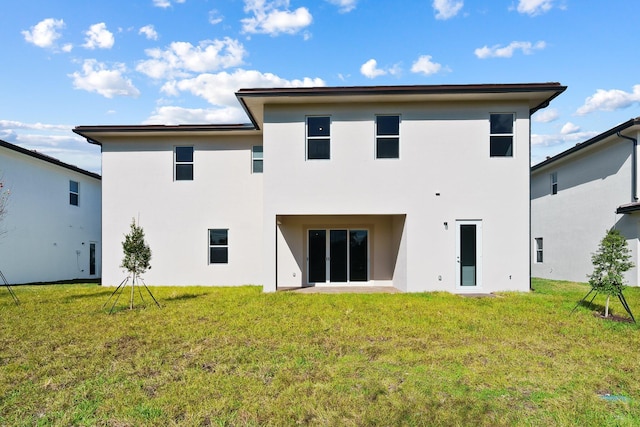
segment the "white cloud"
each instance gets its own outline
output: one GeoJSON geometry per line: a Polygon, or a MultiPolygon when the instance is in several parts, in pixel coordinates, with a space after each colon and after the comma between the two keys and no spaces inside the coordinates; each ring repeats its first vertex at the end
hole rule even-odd
{"type": "Polygon", "coordinates": [[[442,65],[431,61],[432,57],[429,55],[422,55],[414,62],[411,68],[411,72],[415,73],[419,73],[427,76],[435,74],[442,70],[442,65]]]}
{"type": "Polygon", "coordinates": [[[432,5],[436,13],[436,19],[445,20],[449,19],[457,15],[462,8],[465,3],[461,0],[433,0],[432,5]]]}
{"type": "Polygon", "coordinates": [[[147,120],[143,124],[164,124],[168,125],[189,124],[216,123],[220,124],[239,123],[246,123],[249,121],[245,112],[239,106],[207,109],[194,109],[172,106],[163,106],[156,109],[147,120]]]}
{"type": "Polygon", "coordinates": [[[522,14],[526,14],[532,16],[540,15],[549,11],[553,6],[554,0],[519,0],[517,7],[517,11],[522,14]]]}
{"type": "Polygon", "coordinates": [[[558,110],[551,108],[548,109],[540,110],[532,116],[532,121],[540,123],[547,123],[555,121],[559,118],[559,114],[558,110]]]}
{"type": "Polygon", "coordinates": [[[67,53],[71,52],[73,48],[73,44],[69,43],[62,45],[62,51],[66,52],[67,53]]]}
{"type": "Polygon", "coordinates": [[[219,12],[219,11],[214,9],[214,10],[209,11],[209,23],[213,25],[216,25],[222,22],[224,18],[219,12]]]}
{"type": "Polygon", "coordinates": [[[577,143],[583,142],[598,134],[598,132],[588,131],[581,132],[575,131],[576,132],[553,134],[548,134],[544,135],[538,134],[531,134],[531,140],[532,146],[549,147],[563,145],[573,146],[577,143]]]}
{"type": "Polygon", "coordinates": [[[82,72],[76,72],[70,75],[73,79],[73,84],[76,89],[85,90],[89,92],[95,92],[107,98],[112,98],[115,96],[124,96],[137,97],[140,93],[138,89],[132,84],[131,80],[124,77],[126,70],[125,64],[115,64],[113,69],[109,69],[102,63],[97,62],[95,59],[88,59],[83,62],[82,72]]]}
{"type": "Polygon", "coordinates": [[[26,41],[42,48],[53,47],[57,39],[61,37],[61,34],[57,31],[65,27],[65,22],[61,19],[46,18],[34,26],[32,26],[30,31],[21,31],[26,41]]]}
{"type": "Polygon", "coordinates": [[[86,38],[85,37],[86,42],[82,46],[89,49],[94,49],[98,48],[105,49],[110,49],[114,44],[114,37],[112,33],[107,29],[105,23],[98,23],[91,26],[88,31],[85,32],[86,38]]]}
{"type": "Polygon", "coordinates": [[[326,0],[326,1],[339,7],[339,12],[342,13],[347,13],[351,11],[356,8],[357,2],[359,0],[326,0]]]}
{"type": "Polygon", "coordinates": [[[636,103],[640,102],[640,85],[634,85],[632,93],[625,92],[617,89],[608,90],[598,89],[595,94],[586,98],[585,102],[576,112],[576,114],[582,116],[597,111],[613,111],[626,108],[636,103]]]}
{"type": "Polygon", "coordinates": [[[312,23],[312,16],[307,8],[301,7],[293,11],[288,10],[289,4],[289,0],[245,0],[245,12],[254,14],[249,18],[242,19],[243,29],[243,33],[251,33],[268,34],[272,36],[276,36],[282,33],[287,34],[294,34],[307,27],[312,23]]]}
{"type": "Polygon", "coordinates": [[[475,49],[474,53],[478,58],[483,59],[494,57],[501,58],[508,58],[512,57],[516,50],[521,50],[525,55],[532,54],[534,50],[540,50],[545,48],[546,44],[543,40],[533,44],[530,42],[523,42],[515,41],[504,47],[497,45],[490,47],[485,45],[484,47],[475,49]]]}
{"type": "Polygon", "coordinates": [[[565,135],[574,134],[580,131],[580,127],[570,122],[566,122],[561,129],[560,134],[565,135]]]}
{"type": "Polygon", "coordinates": [[[242,88],[291,87],[304,87],[325,86],[325,82],[318,78],[308,78],[288,80],[270,73],[262,73],[258,71],[238,69],[232,73],[222,72],[215,74],[201,74],[194,78],[167,82],[160,90],[164,93],[171,96],[176,96],[183,92],[187,92],[204,99],[213,105],[237,106],[236,91],[242,88]]]}
{"type": "Polygon", "coordinates": [[[361,66],[360,69],[361,74],[368,78],[372,79],[389,73],[385,70],[377,68],[377,61],[374,59],[370,59],[361,66]]]}
{"type": "Polygon", "coordinates": [[[0,120],[0,129],[16,129],[27,130],[50,131],[54,131],[67,132],[71,130],[73,126],[69,125],[58,125],[44,124],[39,122],[33,123],[26,123],[17,121],[7,120],[0,120]]]}
{"type": "Polygon", "coordinates": [[[227,37],[222,40],[209,40],[201,41],[199,45],[195,46],[187,42],[173,42],[165,50],[157,49],[149,49],[144,52],[152,59],[142,61],[136,66],[136,70],[155,79],[183,77],[188,77],[193,73],[207,72],[242,65],[246,52],[242,44],[236,40],[227,37]]]}
{"type": "MultiPolygon", "coordinates": [[[[171,6],[172,6],[172,4],[171,0],[153,0],[153,5],[157,7],[163,8],[167,8],[171,6]]],[[[183,3],[187,0],[174,0],[176,4],[177,3],[183,3]]]]}
{"type": "Polygon", "coordinates": [[[158,34],[153,25],[147,25],[140,28],[138,34],[145,35],[146,38],[150,40],[157,40],[158,38],[158,34]]]}

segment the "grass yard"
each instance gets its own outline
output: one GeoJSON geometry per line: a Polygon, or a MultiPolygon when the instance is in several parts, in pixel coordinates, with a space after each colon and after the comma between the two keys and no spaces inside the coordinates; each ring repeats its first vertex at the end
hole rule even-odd
{"type": "MultiPolygon", "coordinates": [[[[260,287],[222,288],[151,288],[163,307],[159,309],[147,301],[147,308],[125,309],[127,293],[120,300],[120,309],[112,315],[100,309],[114,289],[91,285],[25,286],[13,288],[23,304],[15,306],[7,290],[0,287],[0,425],[102,425],[113,426],[164,425],[357,425],[570,425],[625,426],[640,425],[640,331],[635,324],[603,321],[582,306],[571,316],[570,311],[590,288],[583,284],[534,280],[532,294],[505,293],[496,298],[467,298],[441,293],[399,294],[263,294],[260,287]],[[618,400],[601,398],[605,395],[623,396],[618,400]]],[[[640,316],[640,289],[630,288],[624,292],[634,315],[640,316]]],[[[614,314],[626,314],[617,301],[613,303],[614,314]]],[[[595,302],[602,305],[605,297],[598,297],[595,302]]]]}

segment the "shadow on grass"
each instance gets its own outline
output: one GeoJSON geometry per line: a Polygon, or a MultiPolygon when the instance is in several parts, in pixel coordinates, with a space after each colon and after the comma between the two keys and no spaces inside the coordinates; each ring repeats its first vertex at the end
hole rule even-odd
{"type": "Polygon", "coordinates": [[[205,296],[207,294],[181,294],[183,295],[172,296],[165,299],[167,301],[176,301],[193,299],[205,296]]]}

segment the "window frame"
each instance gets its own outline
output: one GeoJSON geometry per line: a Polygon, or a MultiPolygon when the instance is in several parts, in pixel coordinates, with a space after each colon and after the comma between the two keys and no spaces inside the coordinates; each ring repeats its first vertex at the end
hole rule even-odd
{"type": "Polygon", "coordinates": [[[195,174],[195,146],[181,145],[179,146],[174,146],[173,153],[173,173],[174,181],[193,181],[195,174]],[[191,148],[191,161],[186,161],[178,160],[178,149],[182,148],[191,148]],[[191,165],[191,175],[190,179],[178,177],[178,167],[183,165],[191,165]]]}
{"type": "Polygon", "coordinates": [[[536,264],[540,264],[544,263],[544,242],[542,237],[536,237],[538,238],[534,238],[534,257],[535,255],[534,261],[536,264]]]}
{"type": "Polygon", "coordinates": [[[78,207],[79,205],[80,181],[70,180],[69,181],[69,205],[78,207]],[[72,187],[72,183],[76,183],[76,191],[73,191],[72,187]],[[75,197],[75,204],[74,201],[74,195],[75,197]]]}
{"type": "Polygon", "coordinates": [[[491,158],[497,158],[502,157],[511,158],[515,157],[515,130],[516,114],[513,112],[494,112],[489,114],[489,154],[491,158]],[[493,124],[493,116],[508,115],[512,116],[511,125],[511,132],[492,132],[493,124]],[[510,138],[510,147],[509,154],[496,154],[494,148],[494,142],[497,142],[498,138],[502,139],[505,138],[510,138]]]}
{"type": "Polygon", "coordinates": [[[558,181],[557,170],[556,172],[552,172],[550,175],[551,183],[551,195],[556,195],[558,192],[558,181]]]}
{"type": "Polygon", "coordinates": [[[219,264],[229,264],[229,228],[215,228],[213,229],[208,229],[207,233],[208,245],[208,265],[219,264]],[[225,257],[224,261],[216,261],[212,260],[212,249],[225,249],[225,257]],[[220,232],[224,230],[225,234],[224,243],[212,243],[212,232],[220,232]]]}
{"type": "Polygon", "coordinates": [[[264,155],[263,150],[263,145],[255,145],[257,146],[252,146],[251,153],[252,158],[251,167],[252,174],[262,174],[263,172],[264,155]],[[258,162],[261,166],[259,171],[256,170],[256,162],[258,162]],[[259,152],[257,150],[256,152],[256,148],[260,148],[259,154],[261,155],[259,156],[255,155],[259,152]]]}
{"type": "Polygon", "coordinates": [[[305,152],[306,160],[331,160],[331,129],[332,121],[330,115],[314,115],[310,116],[305,116],[305,152]],[[315,141],[320,141],[323,140],[328,140],[328,153],[327,157],[309,157],[310,149],[310,142],[315,141]],[[328,130],[327,135],[310,135],[310,128],[309,123],[310,119],[328,119],[328,130]]]}
{"type": "Polygon", "coordinates": [[[376,160],[381,159],[400,159],[400,142],[401,124],[402,120],[400,114],[377,114],[375,117],[375,156],[376,160]],[[378,117],[396,117],[398,120],[398,130],[396,134],[389,134],[379,133],[378,124],[378,117]],[[379,152],[379,142],[382,140],[390,140],[395,139],[397,143],[397,155],[392,157],[380,157],[379,152]]]}

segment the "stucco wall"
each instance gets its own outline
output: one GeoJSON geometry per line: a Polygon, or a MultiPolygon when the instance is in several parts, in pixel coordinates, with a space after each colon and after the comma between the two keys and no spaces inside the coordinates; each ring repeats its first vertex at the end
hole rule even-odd
{"type": "Polygon", "coordinates": [[[220,135],[209,137],[189,136],[179,137],[120,139],[103,141],[103,200],[105,211],[103,224],[104,246],[104,265],[103,284],[118,285],[126,275],[120,267],[122,256],[122,243],[134,217],[143,228],[152,252],[151,268],[143,277],[148,285],[226,285],[260,284],[262,280],[262,174],[251,174],[251,146],[261,144],[260,137],[220,135]],[[194,181],[173,181],[173,154],[175,146],[194,146],[194,181]],[[208,229],[229,229],[228,264],[208,264],[208,229]]]}
{"type": "Polygon", "coordinates": [[[0,268],[10,283],[48,282],[77,279],[95,279],[101,277],[101,180],[77,172],[0,146],[0,176],[11,193],[7,208],[7,215],[0,223],[0,268]],[[69,204],[69,180],[79,182],[79,205],[75,206],[69,204]],[[96,243],[96,273],[92,276],[89,269],[90,243],[96,243]]]}
{"type": "Polygon", "coordinates": [[[264,142],[265,166],[268,170],[264,178],[264,238],[265,290],[275,290],[275,224],[277,215],[406,215],[401,243],[403,255],[396,262],[406,264],[406,275],[398,277],[397,286],[408,291],[445,290],[451,292],[517,290],[529,290],[529,124],[528,107],[516,104],[386,104],[265,106],[264,142]],[[482,240],[483,288],[463,289],[456,287],[456,220],[482,220],[482,240]],[[490,158],[489,153],[489,115],[493,112],[516,112],[514,156],[509,158],[490,158]],[[307,115],[331,115],[331,160],[305,160],[305,119],[307,115]],[[400,159],[375,159],[375,114],[401,114],[400,159]]]}
{"type": "MultiPolygon", "coordinates": [[[[593,269],[591,258],[608,229],[615,226],[626,236],[636,264],[638,260],[638,215],[616,214],[616,207],[631,202],[631,162],[632,142],[613,137],[610,141],[587,148],[569,157],[557,161],[532,173],[531,185],[532,233],[532,276],[552,279],[585,282],[593,269]],[[543,238],[544,256],[542,264],[535,261],[535,238],[543,238]],[[554,171],[558,177],[558,194],[551,195],[551,175],[554,171]]],[[[634,268],[626,276],[630,284],[638,285],[638,271],[634,268]]]]}

